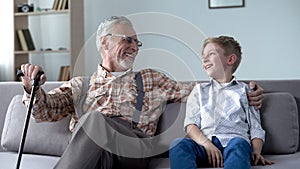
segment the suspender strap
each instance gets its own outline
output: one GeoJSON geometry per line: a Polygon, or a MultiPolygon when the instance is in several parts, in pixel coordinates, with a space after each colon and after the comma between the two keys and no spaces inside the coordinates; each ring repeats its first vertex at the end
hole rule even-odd
{"type": "Polygon", "coordinates": [[[137,101],[135,110],[133,114],[132,121],[132,127],[135,128],[136,128],[137,125],[139,121],[141,115],[143,103],[144,93],[143,86],[143,82],[142,77],[140,72],[138,72],[135,77],[136,81],[137,89],[137,101]]]}
{"type": "Polygon", "coordinates": [[[77,114],[79,119],[84,113],[83,110],[83,105],[85,100],[87,96],[87,92],[89,88],[89,83],[90,77],[86,76],[83,77],[82,85],[82,89],[79,101],[77,105],[77,114]]]}
{"type": "MultiPolygon", "coordinates": [[[[141,115],[143,103],[144,93],[143,86],[143,82],[142,77],[140,72],[138,72],[135,77],[136,81],[137,89],[137,101],[134,113],[133,112],[132,123],[132,128],[136,128],[137,125],[139,121],[141,115]]],[[[84,113],[83,110],[83,105],[85,100],[87,96],[87,92],[89,88],[89,83],[90,77],[86,76],[87,77],[83,77],[82,88],[81,96],[77,105],[77,114],[79,119],[84,113]]]]}

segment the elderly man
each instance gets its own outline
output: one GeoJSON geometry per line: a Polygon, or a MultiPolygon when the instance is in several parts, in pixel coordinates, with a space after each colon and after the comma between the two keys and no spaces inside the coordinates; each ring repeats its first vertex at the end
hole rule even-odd
{"type": "MultiPolygon", "coordinates": [[[[91,77],[75,77],[60,87],[46,93],[43,89],[38,87],[36,92],[32,115],[38,121],[57,121],[71,114],[70,130],[72,133],[72,137],[68,146],[55,168],[64,169],[70,168],[75,169],[110,168],[147,168],[151,151],[151,138],[155,133],[160,115],[163,113],[163,105],[168,101],[185,101],[190,92],[193,88],[195,84],[179,83],[169,78],[162,73],[151,69],[146,69],[142,70],[138,73],[132,71],[132,67],[139,48],[143,45],[137,38],[136,33],[131,23],[127,18],[122,16],[118,17],[114,16],[102,22],[97,31],[97,36],[96,43],[103,60],[98,69],[91,77]]],[[[25,64],[21,66],[24,75],[22,78],[25,92],[23,101],[27,106],[29,103],[30,92],[32,81],[36,76],[38,71],[42,71],[41,67],[29,64],[25,64]]],[[[249,95],[250,104],[259,107],[261,106],[263,90],[252,82],[250,87],[257,89],[249,95]]],[[[44,84],[46,80],[45,75],[41,75],[40,85],[44,84]]]]}

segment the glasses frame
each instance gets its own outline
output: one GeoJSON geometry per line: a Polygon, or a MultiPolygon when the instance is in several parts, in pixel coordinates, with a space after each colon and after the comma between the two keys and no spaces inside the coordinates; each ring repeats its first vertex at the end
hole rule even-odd
{"type": "Polygon", "coordinates": [[[123,34],[124,35],[120,34],[115,34],[109,33],[105,35],[108,36],[114,36],[123,38],[123,40],[124,40],[129,44],[130,44],[134,42],[136,42],[136,43],[138,47],[142,47],[142,42],[137,39],[135,39],[131,37],[127,36],[123,34]]]}

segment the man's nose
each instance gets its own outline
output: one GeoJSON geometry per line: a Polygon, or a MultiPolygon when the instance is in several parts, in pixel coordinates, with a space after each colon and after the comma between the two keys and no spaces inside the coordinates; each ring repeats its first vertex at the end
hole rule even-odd
{"type": "Polygon", "coordinates": [[[137,43],[133,42],[130,44],[130,48],[135,52],[137,52],[139,49],[137,43]]]}

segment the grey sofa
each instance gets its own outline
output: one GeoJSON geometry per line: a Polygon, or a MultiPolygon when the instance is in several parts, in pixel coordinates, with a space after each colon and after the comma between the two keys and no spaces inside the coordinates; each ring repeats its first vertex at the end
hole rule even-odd
{"type": "MultiPolygon", "coordinates": [[[[263,150],[265,157],[275,162],[275,164],[270,166],[253,166],[252,168],[258,169],[262,168],[267,169],[292,169],[299,168],[300,164],[299,131],[300,89],[300,80],[274,80],[264,81],[260,80],[256,82],[264,88],[265,96],[263,107],[261,108],[262,124],[267,133],[266,140],[263,150]]],[[[41,123],[37,123],[33,120],[30,121],[27,137],[24,150],[26,153],[23,155],[21,169],[50,169],[55,165],[67,144],[71,133],[67,130],[68,126],[68,118],[61,121],[50,123],[49,122],[41,123]]],[[[0,161],[0,168],[7,169],[15,168],[17,157],[17,151],[25,117],[26,111],[21,102],[21,96],[24,92],[20,82],[0,82],[0,130],[1,136],[0,161]]],[[[185,111],[185,103],[168,103],[165,111],[161,118],[158,126],[156,147],[154,149],[155,154],[150,164],[150,169],[166,168],[170,168],[167,150],[170,142],[175,138],[186,136],[182,128],[185,111]]],[[[48,82],[43,86],[45,90],[49,90],[60,85],[63,82],[48,82]]]]}

